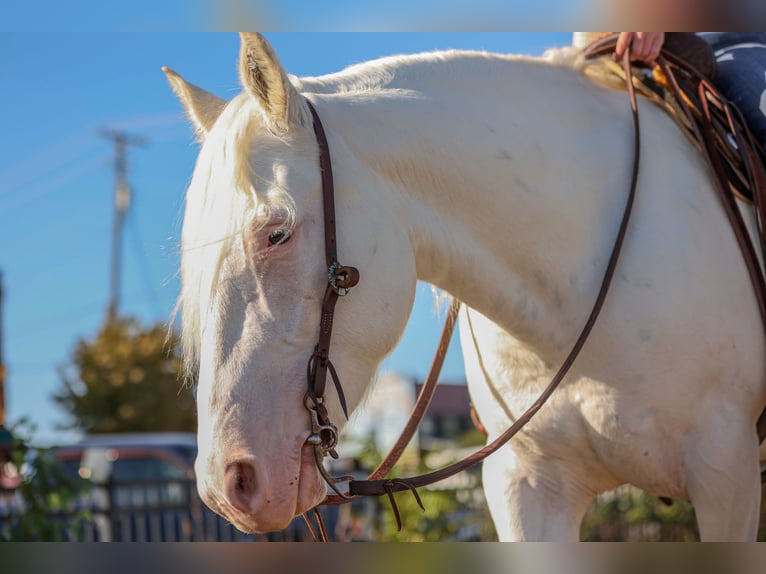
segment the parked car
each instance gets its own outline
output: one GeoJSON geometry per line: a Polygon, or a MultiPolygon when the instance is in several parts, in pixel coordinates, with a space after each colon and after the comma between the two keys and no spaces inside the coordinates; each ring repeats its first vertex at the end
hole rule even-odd
{"type": "Polygon", "coordinates": [[[194,480],[193,466],[197,451],[195,435],[188,433],[126,433],[124,434],[107,434],[87,436],[73,445],[61,446],[54,449],[56,455],[72,476],[78,475],[97,484],[109,482],[142,482],[172,480],[194,480]]]}
{"type": "Polygon", "coordinates": [[[94,485],[90,493],[82,498],[80,506],[91,511],[94,517],[95,528],[91,539],[121,541],[220,541],[299,540],[307,536],[303,523],[296,521],[285,531],[263,535],[252,535],[241,533],[224,519],[214,513],[203,504],[197,494],[194,471],[194,463],[197,453],[196,438],[192,433],[127,433],[117,434],[90,435],[72,445],[55,447],[52,451],[62,463],[68,476],[88,479],[94,485]]]}

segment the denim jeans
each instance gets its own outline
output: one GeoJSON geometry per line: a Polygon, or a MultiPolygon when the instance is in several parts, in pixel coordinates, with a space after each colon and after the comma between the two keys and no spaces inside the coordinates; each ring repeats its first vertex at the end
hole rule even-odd
{"type": "Polygon", "coordinates": [[[716,85],[727,98],[737,106],[744,116],[754,136],[766,149],[766,33],[758,32],[707,32],[698,34],[709,43],[715,52],[718,69],[716,85]]]}

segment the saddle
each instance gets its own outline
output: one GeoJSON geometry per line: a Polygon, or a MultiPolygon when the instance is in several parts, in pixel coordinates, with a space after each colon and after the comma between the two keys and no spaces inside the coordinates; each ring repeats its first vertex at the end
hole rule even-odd
{"type": "MultiPolygon", "coordinates": [[[[692,33],[667,33],[662,56],[653,68],[634,64],[632,80],[637,92],[666,111],[700,152],[720,157],[726,176],[726,183],[740,200],[750,204],[755,202],[754,187],[763,186],[766,161],[766,151],[752,135],[740,112],[715,86],[716,62],[712,49],[705,41],[692,33]],[[708,148],[704,137],[709,128],[714,150],[708,148]]],[[[617,38],[615,33],[598,40],[585,49],[586,58],[590,59],[611,54],[614,50],[617,38]]],[[[621,86],[625,81],[623,68],[616,63],[612,66],[606,61],[609,73],[619,79],[621,86]]]]}
{"type": "MultiPolygon", "coordinates": [[[[766,282],[758,253],[752,242],[740,210],[740,202],[751,205],[755,215],[759,253],[766,254],[763,225],[766,214],[766,167],[766,152],[752,135],[740,111],[720,93],[714,84],[716,67],[714,54],[705,41],[691,33],[668,33],[664,47],[654,67],[633,65],[631,81],[637,92],[664,109],[704,157],[713,176],[718,194],[739,244],[753,284],[763,323],[766,330],[766,282]]],[[[584,50],[585,58],[592,59],[613,54],[618,35],[614,34],[598,40],[584,50]]],[[[620,77],[620,85],[625,85],[626,79],[624,69],[610,58],[600,58],[608,74],[620,77]]],[[[766,437],[766,410],[757,422],[759,438],[762,443],[766,437]]]]}

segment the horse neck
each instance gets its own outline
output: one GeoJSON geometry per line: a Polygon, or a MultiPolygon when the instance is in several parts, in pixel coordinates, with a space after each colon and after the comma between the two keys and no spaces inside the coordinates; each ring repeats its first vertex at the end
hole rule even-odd
{"type": "Polygon", "coordinates": [[[614,145],[608,111],[624,112],[624,102],[617,95],[597,90],[575,72],[543,65],[518,64],[501,66],[481,89],[415,90],[363,98],[337,97],[329,113],[334,129],[353,155],[380,178],[411,238],[419,278],[445,289],[530,344],[543,345],[557,355],[571,343],[572,334],[582,322],[608,256],[610,238],[615,235],[624,194],[601,192],[624,185],[629,162],[627,146],[614,145]]]}

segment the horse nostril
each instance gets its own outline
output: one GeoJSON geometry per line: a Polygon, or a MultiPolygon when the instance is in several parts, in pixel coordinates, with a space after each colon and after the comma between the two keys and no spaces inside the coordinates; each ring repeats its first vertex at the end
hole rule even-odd
{"type": "Polygon", "coordinates": [[[227,468],[225,474],[225,491],[226,499],[237,509],[243,512],[252,512],[252,502],[255,497],[257,488],[256,479],[256,472],[253,464],[247,461],[241,461],[230,464],[227,468]]]}

